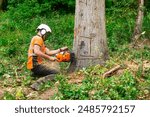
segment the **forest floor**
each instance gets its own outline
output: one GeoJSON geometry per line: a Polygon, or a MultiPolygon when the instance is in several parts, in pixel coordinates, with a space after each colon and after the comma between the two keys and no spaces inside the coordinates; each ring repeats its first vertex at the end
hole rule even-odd
{"type": "MultiPolygon", "coordinates": [[[[6,87],[0,87],[0,97],[1,99],[4,94],[4,92],[9,91],[7,92],[13,93],[17,92],[19,93],[19,88],[23,93],[24,91],[24,96],[25,94],[27,98],[33,100],[41,99],[44,100],[52,99],[52,98],[58,91],[59,81],[58,81],[56,82],[55,82],[53,87],[50,87],[43,91],[35,91],[32,89],[28,87],[20,87],[22,86],[15,88],[10,87],[12,86],[6,87]]],[[[134,61],[126,61],[123,63],[127,66],[126,67],[125,69],[120,68],[121,69],[118,69],[112,73],[110,74],[113,75],[120,75],[125,71],[123,70],[128,69],[134,74],[138,71],[140,65],[134,61]]],[[[70,73],[72,74],[68,74],[68,83],[72,84],[76,84],[81,85],[82,83],[83,78],[84,80],[84,75],[83,75],[79,73],[70,73]]],[[[150,68],[150,61],[143,61],[143,69],[145,69],[150,68]]],[[[146,95],[145,99],[150,99],[150,95],[148,91],[147,93],[147,97],[146,95]]],[[[140,81],[138,82],[143,82],[144,79],[136,79],[140,81]]],[[[16,97],[20,98],[19,94],[18,95],[17,97],[17,93],[16,93],[16,97]]]]}
{"type": "MultiPolygon", "coordinates": [[[[30,88],[30,86],[34,80],[29,81],[28,85],[23,85],[23,82],[25,82],[21,80],[26,78],[26,76],[22,77],[17,76],[17,74],[20,74],[16,72],[21,72],[22,71],[15,71],[16,77],[14,80],[9,74],[4,74],[2,80],[0,80],[0,84],[2,84],[2,86],[0,86],[0,99],[13,99],[12,97],[16,97],[14,99],[22,99],[35,100],[39,99],[44,100],[53,99],[53,98],[59,91],[59,87],[60,83],[59,81],[53,82],[53,85],[46,88],[44,90],[36,91],[30,88]]],[[[132,60],[121,60],[121,65],[120,62],[116,63],[113,67],[109,69],[103,74],[102,74],[99,76],[98,77],[108,78],[112,76],[119,76],[123,74],[125,70],[127,70],[131,71],[133,75],[136,79],[137,72],[139,71],[141,76],[135,80],[140,83],[141,83],[145,81],[145,72],[150,69],[150,60],[141,60],[140,62],[135,59],[130,59],[132,60]]],[[[84,79],[85,78],[83,73],[79,71],[80,72],[75,72],[68,74],[62,74],[65,75],[67,78],[67,82],[72,85],[75,84],[79,85],[78,86],[82,85],[82,82],[84,79]]],[[[150,89],[145,90],[144,88],[144,97],[140,97],[139,95],[138,99],[150,99],[150,89]]],[[[140,48],[135,48],[138,50],[145,46],[141,45],[140,44],[140,48]]],[[[127,56],[129,56],[128,54],[127,56]]],[[[22,65],[21,67],[23,67],[22,65]]],[[[149,86],[148,88],[150,88],[149,86]]],[[[24,66],[25,68],[25,65],[24,66]]]]}

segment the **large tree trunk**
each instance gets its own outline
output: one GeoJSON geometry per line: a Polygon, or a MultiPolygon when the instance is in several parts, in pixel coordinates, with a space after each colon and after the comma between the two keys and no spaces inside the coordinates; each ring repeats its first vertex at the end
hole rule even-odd
{"type": "Polygon", "coordinates": [[[74,36],[73,51],[75,54],[76,61],[74,65],[75,65],[75,68],[79,69],[81,68],[99,64],[104,64],[105,62],[108,58],[108,51],[106,38],[105,21],[105,0],[76,0],[76,4],[75,21],[74,36]]]}
{"type": "Polygon", "coordinates": [[[138,7],[138,12],[136,20],[136,22],[133,35],[132,40],[134,42],[136,42],[140,37],[142,32],[142,28],[144,13],[144,0],[138,0],[139,8],[138,7]]]}

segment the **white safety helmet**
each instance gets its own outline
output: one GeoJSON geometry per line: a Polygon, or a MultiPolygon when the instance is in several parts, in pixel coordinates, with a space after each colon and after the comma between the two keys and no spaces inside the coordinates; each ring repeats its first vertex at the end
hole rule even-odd
{"type": "Polygon", "coordinates": [[[37,31],[41,30],[40,31],[42,35],[44,35],[48,32],[51,33],[52,32],[49,26],[45,24],[41,24],[37,27],[37,31]]]}

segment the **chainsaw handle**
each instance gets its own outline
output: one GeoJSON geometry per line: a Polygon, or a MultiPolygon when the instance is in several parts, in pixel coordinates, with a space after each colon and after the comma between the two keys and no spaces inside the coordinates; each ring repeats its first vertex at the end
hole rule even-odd
{"type": "Polygon", "coordinates": [[[68,49],[67,45],[66,47],[64,47],[60,48],[60,52],[67,51],[68,49]]]}

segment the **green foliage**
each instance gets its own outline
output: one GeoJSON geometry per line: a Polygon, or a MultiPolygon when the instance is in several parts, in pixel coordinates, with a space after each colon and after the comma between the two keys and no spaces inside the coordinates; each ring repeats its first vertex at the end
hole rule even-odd
{"type": "Polygon", "coordinates": [[[150,77],[150,68],[149,68],[145,70],[143,74],[142,74],[145,79],[149,79],[150,77]]]}
{"type": "Polygon", "coordinates": [[[11,93],[12,92],[5,91],[3,97],[4,100],[23,100],[27,98],[25,96],[22,88],[17,88],[15,92],[11,93]]]}
{"type": "Polygon", "coordinates": [[[51,7],[52,10],[56,11],[60,11],[62,13],[68,13],[73,12],[71,13],[75,12],[75,0],[56,0],[54,1],[50,1],[51,7]]]}
{"type": "MultiPolygon", "coordinates": [[[[0,76],[4,75],[2,74],[5,73],[5,68],[3,64],[0,64],[0,76]]],[[[1,76],[0,79],[1,81],[1,76]]]]}
{"type": "Polygon", "coordinates": [[[137,2],[133,0],[108,0],[104,1],[106,2],[106,8],[110,8],[115,6],[116,7],[120,8],[124,7],[128,7],[132,8],[133,7],[134,9],[135,5],[137,8],[137,2]]]}
{"type": "MultiPolygon", "coordinates": [[[[74,100],[99,99],[123,99],[127,100],[132,99],[139,99],[140,96],[142,99],[146,99],[145,94],[145,89],[149,91],[150,87],[150,68],[144,69],[142,67],[142,61],[146,60],[150,61],[150,50],[149,46],[145,46],[141,49],[133,49],[127,45],[131,42],[131,38],[134,28],[135,20],[137,13],[137,1],[133,0],[106,0],[106,28],[107,32],[108,44],[110,52],[110,60],[106,62],[106,66],[95,66],[79,71],[84,74],[84,78],[81,84],[68,83],[68,76],[62,75],[57,75],[57,81],[59,81],[58,89],[58,93],[54,97],[54,99],[70,99],[74,100]],[[136,72],[134,73],[128,69],[119,75],[115,75],[105,79],[102,79],[102,75],[108,70],[117,64],[123,65],[123,61],[137,61],[140,66],[136,72]]],[[[26,95],[22,89],[18,88],[18,86],[22,86],[29,87],[32,82],[30,71],[27,71],[26,67],[27,55],[28,47],[32,36],[36,35],[35,31],[38,25],[42,23],[46,23],[50,26],[52,30],[52,34],[46,41],[46,45],[51,49],[55,49],[59,48],[63,46],[67,46],[72,49],[73,40],[75,0],[10,0],[8,2],[8,9],[6,12],[2,12],[0,16],[0,82],[2,87],[11,87],[17,89],[13,93],[6,91],[3,98],[7,100],[12,99],[27,99],[26,95]],[[4,78],[4,74],[12,77],[10,78],[4,78]]],[[[146,4],[143,26],[143,31],[146,31],[145,35],[142,35],[142,38],[149,38],[150,30],[149,20],[150,21],[149,5],[149,1],[145,0],[145,6],[146,4]]],[[[43,91],[50,87],[53,88],[54,83],[48,82],[41,86],[41,91],[43,91]]],[[[66,70],[66,65],[64,62],[61,67],[64,67],[61,69],[66,70]]]]}
{"type": "Polygon", "coordinates": [[[47,82],[40,85],[39,89],[40,91],[44,91],[49,88],[51,87],[51,89],[54,85],[54,83],[50,81],[47,81],[47,82]]]}
{"type": "MultiPolygon", "coordinates": [[[[96,76],[99,75],[94,73],[98,73],[97,72],[93,73],[95,74],[94,76],[92,73],[94,70],[94,68],[90,68],[86,70],[88,73],[87,75],[87,72],[85,78],[82,82],[82,85],[76,84],[69,84],[65,76],[59,76],[58,79],[60,82],[60,84],[58,88],[59,90],[58,94],[55,97],[55,99],[71,99],[75,100],[81,99],[79,100],[94,99],[101,99],[108,100],[106,99],[118,100],[122,99],[127,100],[137,99],[137,97],[139,93],[137,85],[137,83],[131,72],[128,71],[128,70],[124,72],[125,73],[120,76],[114,76],[107,79],[102,79],[96,76]],[[90,70],[91,72],[88,71],[90,70]]],[[[103,73],[103,69],[101,72],[101,69],[96,70],[103,73]]]]}
{"type": "Polygon", "coordinates": [[[145,0],[144,3],[145,6],[148,11],[150,10],[149,7],[150,9],[150,1],[149,0],[145,0]]]}
{"type": "Polygon", "coordinates": [[[113,8],[107,9],[106,10],[106,20],[107,18],[106,26],[108,41],[108,43],[110,50],[115,51],[117,51],[119,47],[117,46],[122,45],[128,43],[131,41],[132,31],[133,33],[135,19],[136,9],[126,8],[128,7],[118,8],[116,9],[114,6],[113,8]]]}
{"type": "Polygon", "coordinates": [[[15,100],[16,99],[14,95],[6,91],[4,94],[4,95],[3,99],[6,100],[15,100]]]}
{"type": "Polygon", "coordinates": [[[22,82],[23,85],[25,86],[29,86],[31,84],[32,78],[30,76],[26,76],[26,77],[22,82]]]}
{"type": "Polygon", "coordinates": [[[91,89],[90,83],[89,83],[86,85],[79,86],[77,85],[78,84],[74,85],[68,83],[66,78],[65,77],[60,75],[61,76],[57,76],[57,78],[60,82],[60,84],[58,88],[59,92],[56,96],[55,98],[57,99],[61,99],[65,100],[63,99],[67,100],[65,99],[79,100],[83,100],[88,99],[88,94],[89,96],[88,92],[90,87],[91,89]]]}
{"type": "Polygon", "coordinates": [[[16,10],[16,8],[20,10],[20,12],[23,16],[22,17],[26,16],[25,17],[29,16],[31,17],[38,14],[39,16],[39,14],[43,16],[43,15],[46,16],[44,15],[49,15],[50,12],[55,11],[59,11],[61,13],[73,13],[75,10],[75,0],[56,0],[54,1],[50,0],[52,1],[46,0],[20,0],[14,1],[16,0],[10,0],[8,3],[9,10],[10,9],[15,8],[16,10]]]}
{"type": "Polygon", "coordinates": [[[122,99],[127,100],[136,99],[138,94],[138,90],[136,85],[136,81],[132,74],[128,71],[127,70],[124,74],[118,77],[111,77],[108,79],[102,80],[99,84],[99,89],[96,90],[98,90],[95,94],[94,98],[97,99],[110,99],[117,100],[115,99],[119,100],[122,99]]]}
{"type": "Polygon", "coordinates": [[[147,16],[144,16],[143,28],[142,26],[144,32],[145,30],[146,32],[144,36],[144,38],[148,38],[149,40],[150,36],[149,33],[150,35],[150,27],[149,23],[150,19],[150,15],[148,11],[147,11],[145,15],[147,16]]]}

